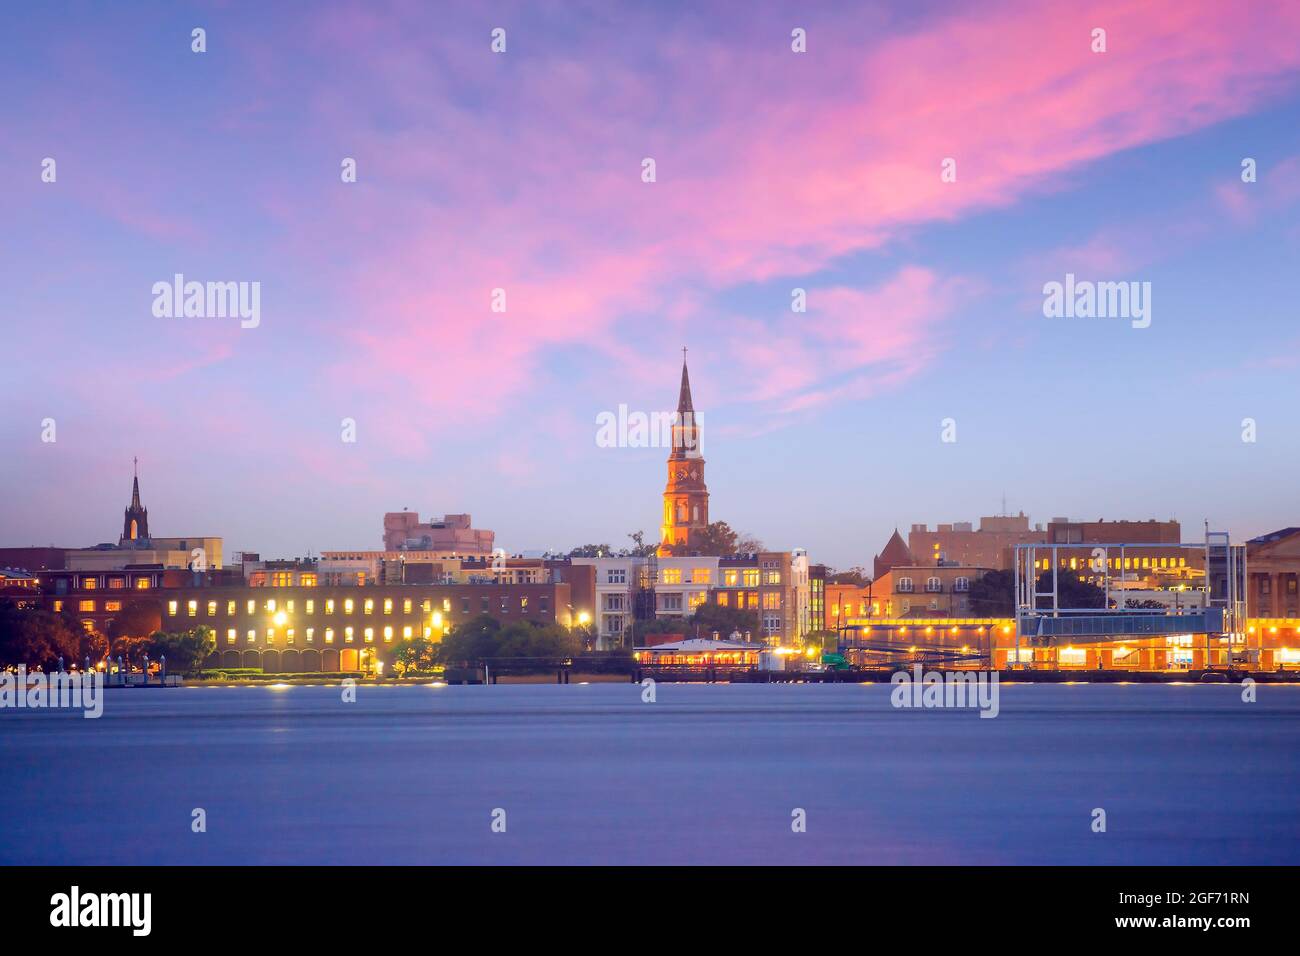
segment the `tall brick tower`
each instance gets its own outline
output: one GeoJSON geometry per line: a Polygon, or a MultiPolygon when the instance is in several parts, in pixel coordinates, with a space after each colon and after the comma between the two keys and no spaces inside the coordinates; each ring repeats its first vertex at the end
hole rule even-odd
{"type": "Polygon", "coordinates": [[[691,554],[699,535],[708,525],[708,493],[704,478],[704,460],[701,453],[700,430],[693,405],[686,361],[686,349],[683,347],[683,364],[676,419],[672,428],[672,448],[667,461],[668,469],[667,483],[663,497],[664,507],[659,556],[665,557],[691,554]]]}

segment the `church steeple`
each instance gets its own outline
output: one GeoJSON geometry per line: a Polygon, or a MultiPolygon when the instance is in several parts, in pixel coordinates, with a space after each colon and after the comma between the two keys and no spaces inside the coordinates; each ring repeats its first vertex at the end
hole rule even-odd
{"type": "Polygon", "coordinates": [[[119,543],[125,545],[136,542],[147,542],[149,538],[147,509],[142,506],[140,495],[138,477],[138,458],[133,458],[133,485],[131,503],[124,513],[124,524],[122,537],[119,543]]]}
{"type": "Polygon", "coordinates": [[[683,347],[683,363],[676,419],[672,427],[672,446],[668,459],[668,479],[663,498],[664,516],[658,553],[662,557],[692,554],[700,534],[708,525],[708,494],[704,479],[704,462],[700,448],[700,429],[691,394],[688,371],[683,347]]]}

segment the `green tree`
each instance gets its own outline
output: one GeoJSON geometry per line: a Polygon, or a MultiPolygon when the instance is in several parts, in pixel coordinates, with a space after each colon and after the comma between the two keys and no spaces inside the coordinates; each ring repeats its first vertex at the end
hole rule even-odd
{"type": "Polygon", "coordinates": [[[633,644],[637,646],[645,646],[647,635],[656,634],[680,634],[691,636],[694,630],[693,624],[679,618],[656,618],[635,621],[632,628],[633,644]]]}
{"type": "Polygon", "coordinates": [[[590,558],[599,557],[608,557],[613,555],[614,551],[608,543],[603,544],[588,544],[573,548],[568,554],[569,558],[578,557],[590,558]]]}
{"type": "Polygon", "coordinates": [[[158,660],[161,655],[166,655],[168,671],[191,675],[201,671],[207,659],[216,649],[216,638],[213,629],[205,625],[198,626],[179,632],[155,632],[148,640],[147,647],[151,660],[158,660]]]}
{"type": "Polygon", "coordinates": [[[713,556],[731,555],[736,553],[737,535],[724,520],[711,523],[695,536],[692,548],[702,555],[713,556]]]}
{"type": "Polygon", "coordinates": [[[635,557],[647,557],[653,555],[657,550],[657,545],[653,543],[647,544],[644,540],[644,531],[637,531],[628,535],[634,543],[633,547],[627,550],[628,556],[635,557]]]}
{"type": "Polygon", "coordinates": [[[107,636],[111,642],[138,640],[147,638],[162,628],[162,614],[161,601],[147,599],[134,599],[125,603],[121,611],[117,613],[109,626],[107,636]]]}
{"type": "Polygon", "coordinates": [[[826,579],[827,583],[852,585],[860,587],[864,587],[870,582],[870,578],[866,575],[865,569],[859,566],[855,566],[845,571],[834,571],[829,568],[826,579]]]}
{"type": "Polygon", "coordinates": [[[0,600],[0,663],[12,665],[24,664],[30,667],[55,667],[60,656],[64,658],[66,667],[77,661],[84,630],[72,615],[55,613],[33,607],[23,607],[10,600],[0,600]]]}
{"type": "Polygon", "coordinates": [[[423,637],[409,641],[405,641],[394,653],[392,658],[394,669],[400,678],[405,677],[408,672],[415,670],[429,670],[434,666],[438,651],[438,644],[423,637]]]}
{"type": "Polygon", "coordinates": [[[759,620],[757,611],[726,607],[711,603],[705,603],[698,606],[690,621],[701,637],[711,637],[713,632],[717,632],[722,640],[728,639],[733,632],[738,631],[743,635],[747,632],[754,638],[759,634],[759,620]]]}
{"type": "Polygon", "coordinates": [[[993,570],[971,582],[968,594],[969,605],[976,616],[987,617],[1008,617],[1014,613],[1014,573],[1009,570],[993,570]]]}

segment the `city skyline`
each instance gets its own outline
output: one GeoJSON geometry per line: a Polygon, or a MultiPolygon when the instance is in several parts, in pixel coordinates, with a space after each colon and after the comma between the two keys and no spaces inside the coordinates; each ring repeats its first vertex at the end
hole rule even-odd
{"type": "Polygon", "coordinates": [[[1002,4],[977,14],[939,3],[904,12],[834,6],[814,11],[624,10],[616,24],[585,10],[506,8],[487,14],[334,6],[306,27],[277,11],[90,10],[76,33],[53,11],[3,12],[11,118],[0,151],[0,195],[7,212],[0,277],[11,298],[5,340],[1,544],[80,547],[116,538],[124,475],[138,454],[155,534],[222,535],[228,548],[277,556],[377,546],[382,512],[469,513],[511,553],[658,536],[663,449],[598,447],[596,418],[623,405],[649,413],[674,408],[680,346],[688,345],[696,405],[703,411],[711,519],[839,568],[867,564],[896,528],[1023,511],[1033,519],[1178,519],[1193,540],[1205,520],[1243,540],[1292,524],[1300,429],[1293,413],[1300,348],[1290,282],[1300,238],[1300,55],[1295,8],[1251,19],[1208,3],[1154,3],[1141,10],[1106,3],[1077,16],[1064,4],[1002,4]],[[1043,316],[1043,286],[1067,278],[1151,283],[1151,323],[1043,316]],[[260,320],[156,317],[153,286],[178,274],[203,282],[260,282],[260,320]],[[1106,52],[1089,49],[1094,28],[1107,29],[1106,52]],[[807,30],[806,53],[791,50],[793,28],[807,30]],[[792,290],[806,290],[807,312],[791,312],[792,290]],[[505,53],[490,49],[495,27],[508,30],[505,53]],[[356,182],[340,181],[340,162],[356,160],[356,182]],[[206,52],[190,49],[195,26],[206,29],[206,52]],[[355,421],[356,442],[340,441],[342,420],[355,421]],[[509,295],[505,313],[491,311],[496,288],[509,295]],[[643,182],[644,158],[656,159],[656,181],[643,182]],[[57,160],[57,179],[42,181],[44,159],[57,160]]]}

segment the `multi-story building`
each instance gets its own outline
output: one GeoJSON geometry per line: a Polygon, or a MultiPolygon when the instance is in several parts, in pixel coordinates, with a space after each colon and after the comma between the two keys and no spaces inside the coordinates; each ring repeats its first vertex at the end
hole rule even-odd
{"type": "Polygon", "coordinates": [[[587,566],[593,568],[596,605],[594,619],[599,647],[608,648],[625,644],[635,620],[660,619],[686,619],[693,615],[699,606],[707,602],[710,589],[718,585],[720,558],[708,556],[688,557],[644,557],[572,558],[574,567],[587,566]]]}
{"type": "Polygon", "coordinates": [[[187,572],[154,568],[120,573],[53,572],[42,580],[43,601],[51,610],[74,612],[88,630],[105,632],[129,600],[144,600],[157,609],[163,630],[176,631],[203,624],[215,630],[218,650],[210,660],[212,666],[260,667],[269,672],[374,670],[405,639],[424,637],[438,640],[454,625],[484,613],[502,622],[521,621],[570,627],[574,621],[569,583],[382,585],[363,586],[210,584],[206,578],[187,572]]]}
{"type": "Polygon", "coordinates": [[[1300,527],[1288,527],[1247,541],[1247,607],[1250,617],[1276,619],[1300,619],[1300,527]]]}
{"type": "Polygon", "coordinates": [[[794,643],[800,640],[812,629],[809,567],[806,553],[801,550],[790,552],[762,552],[755,554],[727,556],[719,560],[720,583],[709,595],[709,601],[720,606],[737,608],[757,612],[761,639],[770,644],[794,643]]]}
{"type": "Polygon", "coordinates": [[[418,512],[402,511],[384,515],[383,542],[385,551],[433,551],[466,555],[485,555],[493,553],[495,535],[493,531],[473,528],[470,514],[447,514],[439,521],[420,522],[418,512]]]}
{"type": "Polygon", "coordinates": [[[873,616],[889,618],[925,617],[970,617],[973,613],[969,594],[972,583],[992,569],[976,567],[914,565],[896,567],[872,582],[870,610],[873,616]]]}
{"type": "Polygon", "coordinates": [[[1000,569],[1011,569],[1015,544],[1045,542],[1047,534],[1040,524],[1031,530],[1028,519],[1022,512],[1016,515],[981,516],[978,529],[973,529],[970,522],[938,524],[933,532],[924,524],[912,524],[908,539],[908,546],[916,566],[937,566],[941,563],[1000,569]]]}

